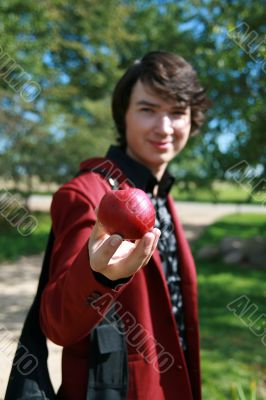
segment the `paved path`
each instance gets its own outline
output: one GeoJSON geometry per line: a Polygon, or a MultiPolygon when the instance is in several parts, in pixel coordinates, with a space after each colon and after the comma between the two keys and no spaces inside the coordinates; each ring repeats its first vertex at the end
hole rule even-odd
{"type": "MultiPolygon", "coordinates": [[[[0,311],[0,400],[3,399],[14,353],[19,334],[27,311],[35,292],[42,259],[42,255],[28,257],[22,257],[15,263],[5,263],[0,265],[0,302],[1,306],[0,311]]],[[[265,207],[226,205],[212,205],[206,204],[177,202],[176,205],[178,213],[184,225],[187,236],[190,240],[195,239],[201,232],[204,227],[224,215],[236,212],[259,212],[266,213],[265,207]]],[[[49,342],[49,367],[53,383],[56,389],[59,387],[61,376],[60,364],[61,348],[49,342]]]]}
{"type": "MultiPolygon", "coordinates": [[[[178,213],[186,229],[188,239],[192,239],[199,235],[205,226],[212,223],[217,219],[225,215],[235,213],[247,212],[266,213],[266,206],[261,205],[229,204],[215,204],[191,202],[176,202],[178,213]]],[[[31,211],[49,211],[51,203],[51,196],[47,195],[33,195],[28,198],[27,205],[31,211]]]]}

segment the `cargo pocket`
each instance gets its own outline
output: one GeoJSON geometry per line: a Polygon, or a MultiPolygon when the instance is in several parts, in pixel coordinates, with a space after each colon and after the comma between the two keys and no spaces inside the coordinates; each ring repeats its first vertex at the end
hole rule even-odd
{"type": "Polygon", "coordinates": [[[118,331],[116,325],[104,323],[95,328],[91,335],[90,351],[90,362],[87,397],[87,400],[126,400],[128,381],[127,349],[124,335],[118,331]]]}

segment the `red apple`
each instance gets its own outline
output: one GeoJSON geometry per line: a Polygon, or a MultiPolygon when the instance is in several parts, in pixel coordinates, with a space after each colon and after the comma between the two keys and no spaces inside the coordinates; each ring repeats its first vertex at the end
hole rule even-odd
{"type": "Polygon", "coordinates": [[[140,189],[134,188],[122,190],[114,190],[104,195],[99,205],[98,212],[98,220],[102,223],[109,234],[120,234],[124,239],[133,240],[140,239],[143,235],[154,227],[155,221],[155,209],[148,195],[140,189]]]}

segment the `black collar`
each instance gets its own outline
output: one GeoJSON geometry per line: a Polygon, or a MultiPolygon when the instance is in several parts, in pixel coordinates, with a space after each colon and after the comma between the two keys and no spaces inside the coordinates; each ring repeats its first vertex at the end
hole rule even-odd
{"type": "Polygon", "coordinates": [[[107,158],[115,162],[115,163],[122,171],[126,176],[129,179],[134,183],[135,187],[139,188],[143,190],[148,193],[153,193],[154,186],[159,184],[158,193],[158,197],[165,197],[169,192],[175,180],[173,176],[166,170],[161,180],[159,181],[154,177],[149,169],[145,166],[141,164],[127,155],[126,153],[121,147],[112,145],[109,149],[106,155],[107,158]]]}

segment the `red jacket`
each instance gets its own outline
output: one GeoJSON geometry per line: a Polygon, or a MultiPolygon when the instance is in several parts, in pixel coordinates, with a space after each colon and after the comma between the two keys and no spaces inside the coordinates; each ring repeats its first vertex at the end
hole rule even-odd
{"type": "MultiPolygon", "coordinates": [[[[127,340],[129,364],[129,387],[128,400],[201,400],[199,341],[199,333],[196,274],[194,262],[180,223],[176,214],[173,199],[168,195],[168,203],[174,226],[179,250],[179,260],[188,350],[187,363],[179,343],[175,320],[171,308],[171,302],[158,251],[156,250],[149,264],[136,273],[129,281],[114,290],[100,283],[95,277],[90,267],[88,248],[88,240],[96,219],[95,209],[104,194],[111,189],[109,183],[96,173],[88,172],[73,179],[58,190],[53,197],[51,212],[55,241],[50,267],[50,280],[42,296],[40,320],[43,331],[50,340],[64,347],[62,363],[62,381],[59,398],[65,400],[86,400],[89,359],[89,337],[91,329],[102,319],[101,315],[87,300],[95,295],[105,295],[106,299],[111,298],[120,305],[120,313],[128,329],[127,340]]],[[[81,164],[81,168],[90,168],[98,164],[103,159],[93,159],[81,164]]],[[[122,175],[119,179],[122,189],[129,186],[122,175]]]]}

